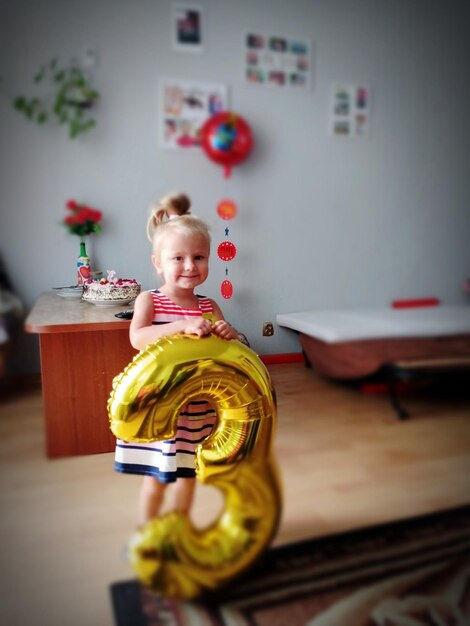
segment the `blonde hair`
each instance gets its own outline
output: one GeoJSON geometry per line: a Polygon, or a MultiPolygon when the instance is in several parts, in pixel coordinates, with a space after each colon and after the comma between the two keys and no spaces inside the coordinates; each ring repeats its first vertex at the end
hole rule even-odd
{"type": "Polygon", "coordinates": [[[147,224],[146,230],[148,239],[152,242],[154,251],[159,249],[161,241],[166,234],[173,232],[190,235],[200,235],[206,240],[209,247],[211,240],[209,228],[205,222],[189,213],[191,202],[187,194],[176,192],[167,195],[160,200],[157,204],[153,206],[147,224]]]}

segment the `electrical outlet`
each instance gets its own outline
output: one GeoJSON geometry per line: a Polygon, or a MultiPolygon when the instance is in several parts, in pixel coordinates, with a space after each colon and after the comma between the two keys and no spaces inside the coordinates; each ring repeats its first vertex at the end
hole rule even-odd
{"type": "Polygon", "coordinates": [[[274,333],[274,327],[272,322],[267,321],[263,323],[263,327],[262,332],[263,336],[272,336],[274,333]]]}

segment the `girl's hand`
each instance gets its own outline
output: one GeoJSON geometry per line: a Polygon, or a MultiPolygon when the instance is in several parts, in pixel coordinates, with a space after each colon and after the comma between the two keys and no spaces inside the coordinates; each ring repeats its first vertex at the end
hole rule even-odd
{"type": "Polygon", "coordinates": [[[200,336],[204,336],[210,334],[212,329],[210,320],[200,317],[202,318],[195,318],[194,320],[190,320],[186,321],[183,331],[184,334],[194,334],[200,336]]]}
{"type": "Polygon", "coordinates": [[[227,321],[223,320],[217,320],[212,327],[212,332],[218,336],[224,339],[229,340],[234,339],[238,339],[238,333],[227,321]]]}

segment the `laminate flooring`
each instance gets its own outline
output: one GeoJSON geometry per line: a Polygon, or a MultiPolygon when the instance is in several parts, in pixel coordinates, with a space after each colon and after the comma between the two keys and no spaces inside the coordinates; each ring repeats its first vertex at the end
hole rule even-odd
{"type": "MultiPolygon", "coordinates": [[[[335,383],[321,378],[302,364],[269,365],[278,400],[278,420],[274,446],[282,477],[284,503],[280,528],[273,544],[277,545],[313,537],[318,537],[470,503],[470,394],[461,386],[416,389],[402,398],[411,415],[408,421],[398,421],[386,396],[363,394],[357,385],[335,383]]],[[[10,626],[110,626],[114,624],[109,593],[109,584],[134,577],[123,555],[123,548],[135,524],[136,500],[141,478],[113,473],[113,454],[49,460],[45,458],[41,390],[33,386],[19,394],[11,393],[0,399],[1,550],[0,623],[10,626]]],[[[224,506],[217,491],[198,484],[193,516],[196,524],[204,525],[212,520],[224,506]]]]}

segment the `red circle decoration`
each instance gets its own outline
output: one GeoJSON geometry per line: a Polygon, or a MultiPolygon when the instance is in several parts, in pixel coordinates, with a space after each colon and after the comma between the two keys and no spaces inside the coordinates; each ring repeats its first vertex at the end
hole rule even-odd
{"type": "Polygon", "coordinates": [[[220,218],[224,220],[231,220],[235,218],[237,214],[238,210],[236,203],[229,199],[224,199],[218,204],[217,208],[217,212],[220,218]]]}
{"type": "Polygon", "coordinates": [[[209,118],[202,126],[200,130],[201,144],[206,154],[210,159],[224,167],[224,173],[225,177],[229,177],[231,172],[231,167],[240,163],[247,158],[253,146],[253,140],[251,130],[247,123],[242,117],[235,113],[230,111],[226,111],[217,114],[209,118]]]}
{"type": "Polygon", "coordinates": [[[233,293],[233,287],[232,283],[228,280],[224,280],[221,285],[221,292],[222,296],[226,299],[230,299],[232,297],[233,293]]]}
{"type": "Polygon", "coordinates": [[[228,241],[223,241],[218,247],[217,251],[219,258],[223,261],[231,261],[236,255],[237,251],[236,247],[233,243],[228,241]]]}

